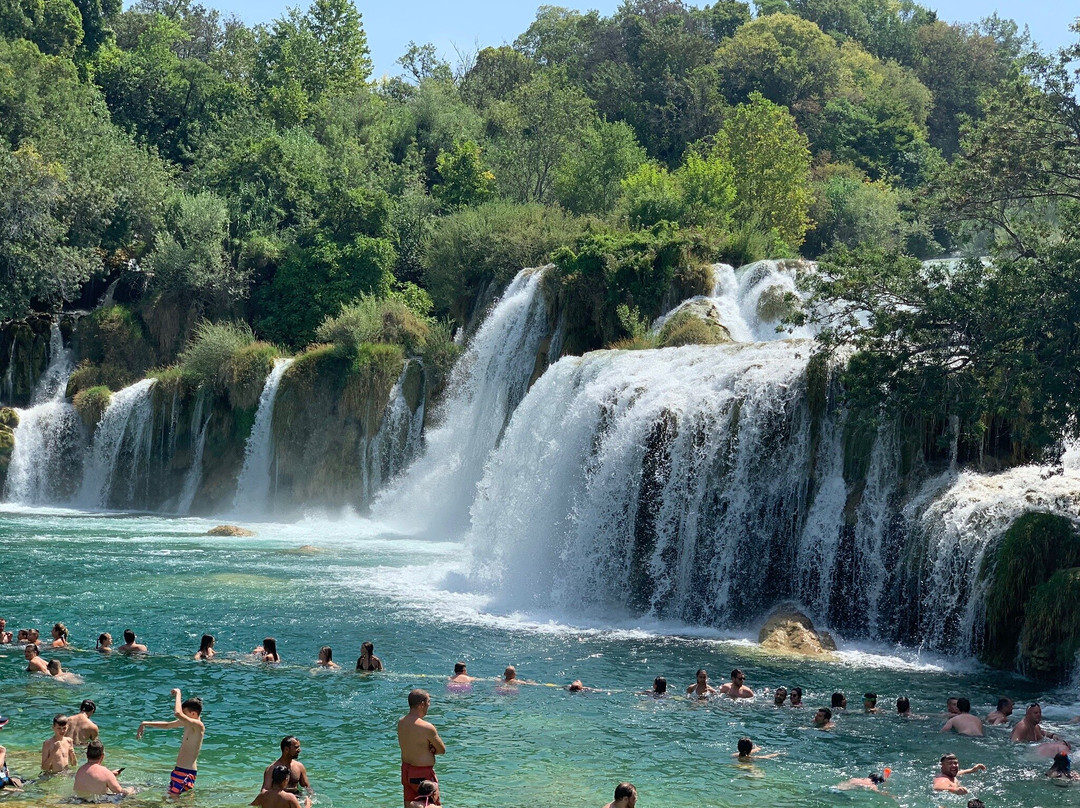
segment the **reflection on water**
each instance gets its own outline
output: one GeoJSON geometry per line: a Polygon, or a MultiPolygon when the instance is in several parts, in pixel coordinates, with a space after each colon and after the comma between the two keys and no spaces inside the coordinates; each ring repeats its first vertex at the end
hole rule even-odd
{"type": "MultiPolygon", "coordinates": [[[[835,783],[889,766],[894,772],[888,787],[902,806],[966,805],[966,799],[934,797],[928,786],[941,753],[953,750],[965,767],[983,761],[991,771],[964,780],[988,806],[1080,805],[1080,790],[1059,789],[1037,778],[1049,764],[1008,743],[1005,731],[990,729],[983,740],[939,735],[946,697],[966,694],[982,715],[1005,693],[1017,699],[1044,698],[1047,726],[1080,737],[1066,722],[1079,711],[1073,693],[1042,693],[1021,679],[982,669],[974,663],[921,655],[915,649],[843,646],[837,663],[805,662],[768,656],[737,635],[619,618],[579,626],[570,614],[488,614],[484,599],[459,584],[443,590],[447,575],[464,570],[460,544],[390,536],[369,522],[348,519],[261,526],[253,539],[200,536],[211,524],[191,519],[131,518],[0,512],[0,558],[5,566],[0,611],[12,628],[67,623],[77,650],[52,653],[87,683],[70,687],[27,675],[19,649],[0,648],[0,712],[12,719],[1,735],[14,771],[33,776],[53,713],[75,711],[83,698],[94,698],[110,765],[127,767],[122,779],[144,790],[131,804],[160,806],[179,742],[178,732],[160,731],[133,739],[139,721],[171,718],[170,687],[204,698],[208,731],[192,806],[215,808],[249,803],[284,734],[299,735],[320,806],[398,805],[401,798],[394,727],[410,687],[427,687],[434,697],[431,715],[450,748],[438,768],[448,806],[602,806],[619,780],[635,781],[644,806],[803,806],[898,805],[886,796],[829,790],[835,783]],[[882,707],[907,694],[921,719],[844,713],[830,734],[809,729],[810,712],[771,707],[771,688],[803,686],[808,709],[824,704],[833,690],[844,690],[854,706],[864,690],[876,691],[882,707]],[[704,666],[718,683],[737,664],[763,697],[753,703],[657,701],[636,694],[662,673],[679,693],[704,666]],[[89,650],[102,630],[119,637],[130,626],[153,652],[147,658],[106,657],[89,650]],[[781,757],[741,768],[730,757],[743,735],[781,757]],[[458,658],[484,680],[467,693],[447,693],[444,678],[458,658]],[[361,677],[351,671],[363,640],[371,639],[389,671],[361,677]],[[269,669],[246,654],[266,636],[276,636],[284,663],[269,669]],[[511,662],[524,677],[546,685],[501,692],[493,680],[511,662]],[[191,659],[202,633],[215,634],[221,661],[198,664],[191,659]],[[317,649],[330,644],[343,671],[313,671],[317,649]],[[577,677],[602,692],[573,696],[560,688],[577,677]]],[[[16,804],[59,804],[70,796],[70,779],[61,775],[5,799],[16,804]]]]}

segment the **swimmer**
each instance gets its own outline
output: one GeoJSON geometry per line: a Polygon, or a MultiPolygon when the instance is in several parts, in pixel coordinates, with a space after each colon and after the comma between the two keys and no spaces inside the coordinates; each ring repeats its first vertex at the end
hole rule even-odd
{"type": "Polygon", "coordinates": [[[340,669],[339,665],[332,660],[332,650],[330,646],[322,646],[319,651],[316,666],[331,669],[340,669]]]}
{"type": "Polygon", "coordinates": [[[57,659],[53,659],[48,662],[47,667],[48,672],[55,680],[68,684],[84,684],[84,679],[80,676],[70,672],[63,672],[61,662],[57,659]]]}
{"type": "Polygon", "coordinates": [[[877,694],[872,692],[868,692],[864,694],[863,701],[863,705],[864,713],[880,713],[881,711],[877,706],[877,694]]]}
{"type": "Polygon", "coordinates": [[[283,738],[280,742],[281,756],[265,769],[262,787],[264,791],[269,790],[272,784],[272,776],[274,769],[282,767],[286,768],[288,780],[283,787],[285,791],[297,794],[302,787],[309,797],[313,794],[305,766],[298,761],[301,751],[301,745],[297,737],[289,735],[283,738]]]}
{"type": "Polygon", "coordinates": [[[51,648],[64,648],[68,647],[69,632],[65,625],[61,622],[57,622],[53,627],[51,631],[52,640],[50,644],[51,648]]]}
{"type": "Polygon", "coordinates": [[[899,697],[896,702],[896,709],[899,716],[908,718],[912,717],[910,702],[907,697],[899,697]]]}
{"type": "Polygon", "coordinates": [[[448,680],[449,684],[466,685],[477,681],[477,677],[473,677],[468,674],[466,663],[458,661],[454,666],[454,674],[448,680]]]}
{"type": "Polygon", "coordinates": [[[759,754],[761,750],[753,743],[751,739],[744,737],[737,742],[737,752],[731,756],[741,763],[749,763],[761,759],[771,759],[779,756],[782,752],[777,752],[766,754],[759,754]]]}
{"type": "Polygon", "coordinates": [[[804,706],[802,701],[803,691],[801,687],[796,686],[791,688],[789,702],[790,707],[795,708],[800,708],[804,706]]]}
{"type": "Polygon", "coordinates": [[[6,619],[0,617],[0,644],[8,644],[12,643],[13,637],[12,633],[6,630],[6,619]]]}
{"type": "Polygon", "coordinates": [[[885,769],[883,773],[871,773],[865,778],[852,778],[835,786],[837,790],[845,790],[864,789],[874,791],[882,791],[881,785],[883,786],[891,773],[889,769],[885,769]]]}
{"type": "Polygon", "coordinates": [[[1059,740],[1068,747],[1067,743],[1052,733],[1045,732],[1039,725],[1042,719],[1042,713],[1041,706],[1037,703],[1032,703],[1027,709],[1024,716],[1013,729],[1010,737],[1013,742],[1032,742],[1037,743],[1047,739],[1059,740]]]}
{"type": "Polygon", "coordinates": [[[99,634],[95,650],[101,653],[108,654],[112,653],[113,638],[108,632],[99,634]]]}
{"type": "Polygon", "coordinates": [[[194,654],[194,660],[199,661],[208,661],[213,659],[215,655],[214,645],[215,641],[214,635],[205,634],[201,638],[199,650],[194,654]]]}
{"type": "Polygon", "coordinates": [[[774,696],[774,705],[778,707],[783,707],[788,695],[786,687],[781,686],[776,689],[774,696]]]}
{"type": "Polygon", "coordinates": [[[505,669],[502,677],[497,677],[496,681],[498,681],[500,687],[504,688],[511,687],[515,687],[519,685],[533,685],[538,684],[531,680],[523,680],[517,676],[516,669],[513,665],[508,665],[505,669]]]}
{"type": "Polygon", "coordinates": [[[1003,697],[998,700],[996,709],[987,715],[986,722],[991,725],[1008,725],[1012,713],[1014,708],[1014,703],[1011,699],[1003,697]]]}
{"type": "Polygon", "coordinates": [[[269,663],[280,663],[281,659],[276,646],[276,639],[272,637],[266,637],[261,645],[252,650],[252,654],[264,662],[269,663]]]}
{"type": "Polygon", "coordinates": [[[438,783],[434,781],[424,780],[417,787],[417,798],[408,804],[408,808],[428,808],[432,805],[440,805],[440,796],[438,783]]]}
{"type": "Polygon", "coordinates": [[[828,708],[819,708],[812,719],[814,728],[825,730],[829,730],[834,729],[836,725],[832,720],[832,711],[828,708]]]}
{"type": "Polygon", "coordinates": [[[398,720],[397,729],[398,741],[401,752],[401,779],[404,795],[404,805],[407,806],[419,796],[418,787],[425,780],[438,782],[434,769],[436,755],[445,754],[446,748],[434,725],[424,719],[431,705],[430,695],[422,689],[414,689],[408,695],[409,713],[398,720]]]}
{"type": "Polygon", "coordinates": [[[68,735],[68,718],[62,714],[57,714],[52,721],[53,736],[43,743],[41,751],[41,771],[46,774],[59,773],[70,767],[79,767],[72,739],[68,735]]]}
{"type": "MultiPolygon", "coordinates": [[[[296,795],[286,790],[285,785],[289,778],[289,769],[284,766],[272,766],[268,771],[266,776],[270,779],[269,787],[266,787],[265,779],[263,789],[249,805],[265,808],[300,808],[300,803],[296,795]]],[[[310,808],[311,802],[310,796],[305,796],[304,808],[310,808]]]]}
{"type": "Polygon", "coordinates": [[[699,669],[696,674],[696,682],[686,688],[686,696],[697,695],[701,700],[711,695],[717,695],[719,691],[712,687],[708,682],[708,675],[706,669],[699,669]]]}
{"type": "Polygon", "coordinates": [[[720,691],[721,695],[726,695],[733,699],[744,699],[753,698],[755,694],[753,690],[744,684],[746,677],[744,673],[739,669],[734,669],[731,673],[731,681],[721,686],[720,691]]]}
{"type": "Polygon", "coordinates": [[[24,651],[24,657],[28,663],[27,672],[49,675],[48,667],[46,662],[40,655],[40,650],[37,645],[32,643],[25,646],[24,651]]]}
{"type": "Polygon", "coordinates": [[[950,753],[942,756],[940,760],[940,771],[933,781],[933,791],[944,791],[963,795],[968,793],[967,789],[960,785],[958,778],[977,771],[987,771],[986,766],[980,763],[968,769],[961,770],[956,756],[950,753]]]}
{"type": "Polygon", "coordinates": [[[168,793],[174,797],[193,789],[197,774],[197,760],[205,735],[205,727],[201,719],[203,704],[200,698],[190,698],[182,703],[180,690],[175,688],[170,692],[174,699],[174,721],[147,721],[140,723],[136,735],[136,739],[141,739],[146,728],[164,729],[183,728],[183,733],[175,767],[171,773],[168,793]]]}
{"type": "Polygon", "coordinates": [[[96,712],[96,705],[93,700],[85,699],[81,704],[78,713],[69,717],[67,731],[75,745],[81,746],[88,741],[98,737],[99,727],[90,719],[96,712]]]}
{"type": "Polygon", "coordinates": [[[104,766],[105,752],[104,744],[98,739],[94,739],[86,746],[86,763],[76,771],[74,782],[74,792],[76,796],[86,799],[111,794],[131,795],[135,793],[134,789],[121,786],[117,779],[120,770],[113,771],[104,766]]]}
{"type": "Polygon", "coordinates": [[[6,790],[11,791],[22,791],[22,787],[25,782],[23,778],[11,774],[8,769],[6,761],[6,748],[0,744],[0,791],[6,790]]]}
{"type": "Polygon", "coordinates": [[[575,693],[582,693],[597,692],[594,688],[587,687],[583,685],[582,680],[575,680],[565,687],[568,692],[575,693]]]}
{"type": "Polygon", "coordinates": [[[20,645],[26,645],[29,641],[29,631],[25,629],[19,629],[17,632],[17,636],[16,643],[20,645]]]}
{"type": "Polygon", "coordinates": [[[835,711],[838,710],[846,710],[847,704],[846,696],[841,692],[834,692],[831,697],[831,701],[830,708],[835,711]]]}
{"type": "Polygon", "coordinates": [[[372,672],[384,670],[383,664],[380,658],[373,654],[373,642],[367,641],[361,645],[361,655],[358,659],[356,665],[356,670],[363,672],[372,672]]]}
{"type": "Polygon", "coordinates": [[[641,695],[650,695],[656,698],[662,698],[667,696],[667,686],[668,684],[666,678],[662,676],[657,676],[654,680],[653,686],[651,690],[638,692],[641,695]]]}
{"type": "Polygon", "coordinates": [[[606,808],[632,808],[636,805],[637,795],[635,786],[632,783],[624,782],[617,785],[614,792],[614,800],[603,807],[606,808]]]}
{"type": "Polygon", "coordinates": [[[125,629],[123,635],[125,643],[115,649],[120,653],[130,655],[146,654],[148,650],[146,645],[136,642],[136,636],[133,630],[129,629],[125,629]]]}
{"type": "Polygon", "coordinates": [[[970,703],[968,699],[962,697],[957,699],[958,714],[950,718],[941,729],[942,733],[953,731],[961,735],[976,737],[984,736],[982,720],[977,716],[970,714],[970,703]]]}
{"type": "Polygon", "coordinates": [[[952,716],[957,715],[959,712],[957,705],[958,699],[957,697],[951,697],[947,699],[946,708],[946,716],[952,716]]]}
{"type": "Polygon", "coordinates": [[[1053,762],[1049,770],[1047,771],[1046,776],[1062,785],[1070,785],[1075,781],[1080,779],[1080,774],[1071,770],[1071,762],[1068,754],[1060,752],[1054,756],[1053,762]]]}
{"type": "Polygon", "coordinates": [[[27,642],[31,644],[39,645],[40,635],[39,631],[36,629],[29,629],[27,633],[27,642]]]}

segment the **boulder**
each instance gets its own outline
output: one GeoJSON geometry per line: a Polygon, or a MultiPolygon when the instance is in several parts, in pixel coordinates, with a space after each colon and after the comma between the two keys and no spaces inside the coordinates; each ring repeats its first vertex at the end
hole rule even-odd
{"type": "Polygon", "coordinates": [[[663,321],[658,332],[658,347],[679,347],[685,345],[696,344],[713,345],[733,342],[730,332],[721,320],[720,313],[715,303],[707,298],[695,298],[684,303],[663,321]]]}
{"type": "Polygon", "coordinates": [[[209,530],[206,535],[211,536],[221,536],[248,537],[256,535],[254,532],[234,525],[219,525],[209,530]]]}
{"type": "Polygon", "coordinates": [[[8,407],[4,407],[0,409],[0,427],[6,427],[13,431],[19,424],[20,418],[16,409],[8,407]]]}
{"type": "Polygon", "coordinates": [[[835,640],[826,632],[816,630],[810,618],[790,605],[781,605],[771,613],[759,633],[759,643],[766,649],[804,656],[826,657],[836,650],[835,640]]]}

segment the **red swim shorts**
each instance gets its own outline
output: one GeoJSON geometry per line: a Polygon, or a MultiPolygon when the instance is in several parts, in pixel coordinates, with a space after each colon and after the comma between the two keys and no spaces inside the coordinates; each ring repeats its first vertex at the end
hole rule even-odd
{"type": "Polygon", "coordinates": [[[438,782],[433,766],[413,766],[403,762],[401,768],[401,780],[404,791],[404,802],[406,806],[418,798],[418,786],[422,781],[427,780],[438,782]]]}

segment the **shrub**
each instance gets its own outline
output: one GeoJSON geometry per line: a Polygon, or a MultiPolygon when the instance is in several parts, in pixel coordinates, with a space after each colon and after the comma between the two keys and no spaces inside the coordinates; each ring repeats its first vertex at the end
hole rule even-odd
{"type": "Polygon", "coordinates": [[[430,332],[430,326],[426,319],[419,316],[403,302],[393,299],[382,299],[369,295],[363,295],[355,302],[345,305],[337,316],[326,318],[316,331],[316,338],[322,342],[328,342],[355,356],[363,344],[371,343],[397,344],[402,346],[409,355],[418,355],[422,352],[430,332]]]}
{"type": "Polygon", "coordinates": [[[195,384],[224,389],[227,384],[231,360],[240,351],[256,341],[250,326],[243,322],[226,322],[214,323],[204,320],[196,327],[192,340],[180,355],[179,364],[185,376],[195,384]]]}
{"type": "Polygon", "coordinates": [[[462,347],[454,342],[452,328],[448,321],[435,321],[431,324],[428,338],[425,343],[421,356],[431,384],[434,389],[440,388],[449,375],[450,370],[462,351],[462,347]]]}
{"type": "Polygon", "coordinates": [[[95,386],[79,392],[73,397],[73,404],[83,422],[88,428],[93,429],[98,423],[111,400],[112,394],[111,390],[105,386],[95,386]]]}
{"type": "Polygon", "coordinates": [[[157,362],[157,356],[147,336],[143,323],[135,313],[125,306],[116,305],[97,309],[87,316],[78,319],[77,334],[82,355],[88,364],[100,366],[103,370],[91,383],[83,384],[83,388],[106,383],[117,390],[143,377],[147,370],[157,362]]]}
{"type": "Polygon", "coordinates": [[[694,344],[701,345],[713,345],[731,342],[730,334],[724,326],[715,320],[701,316],[689,310],[681,310],[665,322],[658,336],[659,347],[677,347],[694,344]]]}
{"type": "Polygon", "coordinates": [[[254,342],[236,350],[226,363],[224,380],[232,407],[239,409],[250,409],[256,407],[267,377],[273,366],[274,360],[281,356],[281,351],[275,346],[265,342],[254,342]]]}

